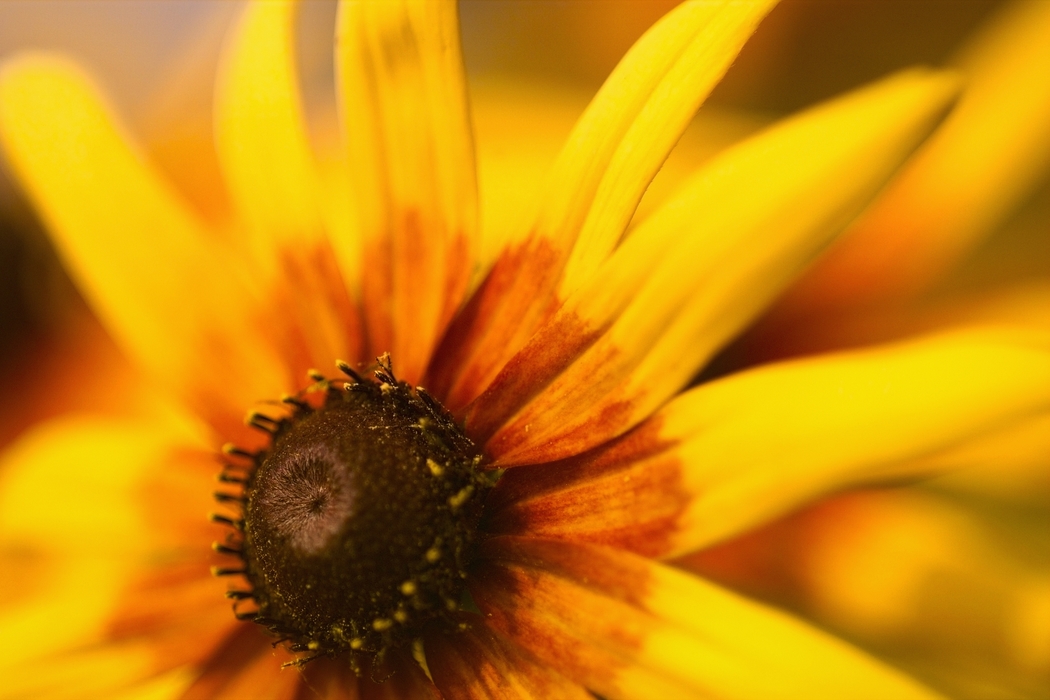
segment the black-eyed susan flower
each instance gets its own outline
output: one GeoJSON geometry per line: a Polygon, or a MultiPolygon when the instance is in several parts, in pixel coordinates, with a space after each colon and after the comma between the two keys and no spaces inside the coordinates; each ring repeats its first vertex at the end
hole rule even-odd
{"type": "Polygon", "coordinates": [[[223,55],[215,106],[216,151],[235,214],[227,225],[195,212],[130,140],[91,82],[74,64],[52,55],[26,55],[6,63],[0,74],[0,132],[8,159],[90,302],[142,372],[140,418],[117,422],[70,420],[45,426],[8,452],[0,498],[2,556],[22,564],[2,622],[8,693],[85,696],[128,691],[203,697],[736,697],[930,697],[934,694],[899,672],[788,615],[661,563],[740,533],[832,489],[883,477],[909,475],[917,458],[1044,411],[1050,398],[1050,341],[1045,330],[971,326],[854,352],[768,365],[685,390],[712,355],[763,310],[863,208],[943,117],[958,91],[955,76],[919,70],[901,73],[779,123],[709,161],[654,213],[631,226],[638,200],[691,117],[772,2],[686,2],[655,25],[624,58],[573,130],[531,216],[503,233],[493,263],[479,266],[476,173],[454,6],[450,3],[343,2],[336,26],[336,78],[345,149],[335,176],[319,168],[302,117],[293,56],[294,3],[253,2],[233,27],[223,55]],[[218,505],[208,505],[219,472],[218,505]]]}

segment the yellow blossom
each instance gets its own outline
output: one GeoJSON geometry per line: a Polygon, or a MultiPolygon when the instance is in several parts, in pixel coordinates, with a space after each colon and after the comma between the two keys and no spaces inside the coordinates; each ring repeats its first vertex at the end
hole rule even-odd
{"type": "MultiPolygon", "coordinates": [[[[920,69],[904,71],[780,121],[704,162],[661,206],[632,224],[641,197],[696,112],[773,2],[685,2],[653,26],[626,55],[572,129],[531,210],[505,230],[482,232],[474,140],[453,2],[341,2],[334,58],[341,146],[335,154],[314,153],[295,67],[296,2],[249,2],[226,37],[216,85],[214,147],[233,216],[216,219],[186,198],[134,141],[88,74],[68,59],[49,53],[24,53],[0,67],[0,136],[6,157],[87,299],[142,376],[143,407],[131,419],[67,418],[42,425],[6,452],[0,476],[0,557],[21,573],[0,613],[5,686],[0,695],[109,696],[119,692],[198,697],[591,697],[936,697],[910,677],[800,619],[663,563],[746,532],[825,493],[878,479],[923,476],[939,468],[926,458],[1041,416],[1050,408],[1050,335],[1040,326],[968,323],[857,350],[769,363],[688,388],[699,371],[774,301],[858,215],[940,123],[959,93],[956,74],[920,69]],[[257,481],[312,415],[332,416],[353,392],[426,396],[420,385],[449,413],[485,474],[438,505],[443,513],[482,498],[463,565],[465,598],[416,625],[408,607],[345,635],[333,627],[320,642],[293,625],[283,641],[231,616],[222,594],[262,601],[270,580],[246,549],[263,547],[204,520],[206,510],[247,532],[263,489],[257,481]],[[229,509],[242,493],[226,491],[218,507],[209,504],[224,443],[247,505],[229,509]],[[340,359],[347,386],[323,378],[340,359]],[[241,584],[210,577],[209,564],[241,584]]],[[[449,465],[418,458],[419,471],[439,479],[449,465]]],[[[352,488],[338,531],[355,528],[352,488]]],[[[434,540],[425,559],[439,561],[448,542],[434,540]]],[[[397,585],[404,597],[418,594],[420,579],[397,585]]]]}

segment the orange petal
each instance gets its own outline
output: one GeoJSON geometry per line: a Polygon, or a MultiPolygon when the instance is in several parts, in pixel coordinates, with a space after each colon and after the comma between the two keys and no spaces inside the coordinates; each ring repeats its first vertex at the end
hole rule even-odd
{"type": "Polygon", "coordinates": [[[194,682],[180,700],[237,700],[245,698],[256,700],[293,700],[300,680],[299,672],[294,668],[281,668],[282,664],[293,659],[279,647],[273,647],[270,639],[261,627],[245,623],[237,627],[229,636],[222,647],[215,651],[203,666],[194,682]]]}
{"type": "Polygon", "coordinates": [[[567,293],[586,279],[618,242],[647,187],[701,103],[721,77],[756,26],[774,3],[770,0],[750,0],[746,2],[685,2],[653,26],[624,57],[582,116],[549,177],[539,211],[507,247],[448,334],[426,384],[453,412],[475,397],[567,293]]]}
{"type": "Polygon", "coordinates": [[[265,321],[277,343],[297,339],[297,344],[282,353],[287,358],[303,355],[290,369],[293,376],[301,376],[310,367],[329,367],[337,357],[361,358],[362,340],[357,308],[347,289],[347,279],[353,282],[358,271],[341,264],[340,247],[357,247],[357,239],[330,241],[322,216],[321,178],[308,141],[294,59],[296,2],[254,1],[247,6],[228,37],[218,83],[216,102],[216,139],[223,171],[244,226],[242,243],[252,257],[258,282],[273,299],[270,318],[265,321]]]}
{"type": "Polygon", "coordinates": [[[924,457],[987,433],[1025,422],[1045,412],[1050,404],[1050,342],[1036,350],[994,330],[948,334],[869,350],[768,365],[701,386],[677,398],[651,420],[625,436],[585,455],[550,465],[514,468],[505,474],[490,498],[488,530],[616,544],[653,556],[673,556],[740,533],[827,492],[878,479],[928,475],[944,464],[924,457]]]}
{"type": "Polygon", "coordinates": [[[462,619],[463,631],[429,636],[426,641],[427,662],[436,684],[446,698],[453,700],[519,699],[584,700],[592,697],[584,688],[568,680],[521,648],[495,634],[479,616],[465,615],[462,619]]]}
{"type": "Polygon", "coordinates": [[[363,298],[372,354],[390,351],[399,377],[417,384],[441,332],[462,300],[476,254],[477,202],[476,175],[455,3],[443,0],[410,2],[341,2],[337,22],[336,57],[339,99],[350,156],[350,172],[364,245],[363,298]]]}
{"type": "Polygon", "coordinates": [[[584,451],[630,428],[681,389],[719,347],[757,314],[841,230],[939,121],[958,88],[951,76],[914,71],[899,74],[799,114],[726,151],[702,168],[677,196],[640,227],[533,338],[468,410],[465,423],[468,431],[500,465],[548,461],[584,451]]]}
{"type": "Polygon", "coordinates": [[[846,697],[855,698],[929,698],[935,695],[908,678],[838,640],[783,613],[752,602],[676,570],[616,549],[532,539],[498,538],[484,543],[482,556],[487,560],[470,589],[492,627],[589,689],[609,698],[689,697],[748,698],[846,697]]]}

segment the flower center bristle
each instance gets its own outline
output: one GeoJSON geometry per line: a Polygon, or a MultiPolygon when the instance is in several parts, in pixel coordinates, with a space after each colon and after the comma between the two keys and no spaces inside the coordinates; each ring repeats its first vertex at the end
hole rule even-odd
{"type": "Polygon", "coordinates": [[[310,658],[348,651],[373,657],[418,638],[421,626],[458,609],[484,493],[491,482],[477,469],[479,460],[473,445],[443,408],[423,391],[394,379],[388,360],[381,360],[375,381],[365,380],[343,363],[339,367],[354,380],[344,384],[322,380],[313,388],[325,397],[318,407],[311,406],[309,393],[285,400],[292,408],[292,416],[275,420],[254,414],[252,424],[272,434],[269,447],[258,453],[227,450],[235,456],[248,457],[253,464],[241,479],[227,471],[225,480],[243,484],[241,519],[218,518],[239,528],[238,540],[218,548],[243,559],[243,570],[227,569],[219,573],[243,573],[252,590],[231,592],[239,603],[250,598],[257,610],[240,615],[264,625],[288,643],[291,650],[311,654],[310,658]]]}

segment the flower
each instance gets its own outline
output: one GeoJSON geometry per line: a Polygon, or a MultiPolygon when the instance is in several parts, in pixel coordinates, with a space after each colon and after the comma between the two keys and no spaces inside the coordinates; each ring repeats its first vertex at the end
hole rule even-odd
{"type": "MultiPolygon", "coordinates": [[[[5,663],[15,664],[13,693],[109,694],[122,689],[205,696],[591,697],[792,696],[931,697],[911,679],[801,621],[659,562],[741,533],[828,491],[908,470],[923,455],[1046,410],[1050,368],[1045,332],[967,326],[864,350],[767,365],[685,390],[708,359],[769,304],[865,205],[939,122],[958,91],[953,75],[907,71],[781,122],[713,159],[653,214],[627,231],[639,199],[690,118],[772,3],[686,2],[653,27],[626,56],[573,130],[532,217],[499,236],[498,252],[487,269],[477,270],[477,187],[454,9],[451,3],[342,3],[337,22],[336,74],[347,152],[331,173],[318,168],[301,115],[294,63],[294,4],[253,1],[235,25],[224,53],[215,108],[217,154],[235,214],[229,226],[196,213],[133,145],[86,76],[66,60],[36,53],[9,61],[0,74],[0,134],[10,161],[88,299],[143,374],[135,400],[144,403],[137,421],[68,420],[43,427],[8,453],[0,496],[3,557],[18,564],[17,605],[3,618],[5,663]],[[482,466],[499,479],[485,497],[473,553],[463,571],[470,600],[415,627],[410,618],[375,619],[371,669],[355,674],[353,639],[344,651],[292,624],[292,644],[332,654],[301,664],[260,627],[235,621],[208,566],[228,566],[231,554],[205,550],[226,531],[204,521],[219,446],[254,455],[254,475],[283,473],[279,454],[310,420],[293,409],[294,420],[259,401],[288,394],[291,407],[311,399],[309,370],[345,357],[347,377],[371,397],[424,385],[476,445],[482,466]],[[377,385],[353,375],[388,351],[403,387],[381,368],[377,385]],[[267,433],[261,436],[240,421],[248,407],[267,433]]],[[[259,536],[242,555],[254,593],[269,596],[259,536]]],[[[249,508],[267,499],[258,480],[248,484],[249,508]]],[[[342,399],[356,391],[321,382],[320,392],[342,399]]],[[[457,490],[448,501],[452,510],[474,496],[457,490]]],[[[342,409],[325,404],[308,415],[332,416],[342,409]]]]}

